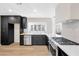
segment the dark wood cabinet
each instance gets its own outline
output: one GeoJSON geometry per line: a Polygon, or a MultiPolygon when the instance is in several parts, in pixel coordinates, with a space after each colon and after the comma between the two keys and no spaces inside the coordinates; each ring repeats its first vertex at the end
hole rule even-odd
{"type": "Polygon", "coordinates": [[[48,37],[47,39],[46,35],[32,35],[32,45],[47,45],[48,43],[48,37]]]}
{"type": "Polygon", "coordinates": [[[26,17],[22,17],[21,22],[21,28],[24,28],[22,29],[27,28],[27,18],[26,17]]]}
{"type": "Polygon", "coordinates": [[[6,17],[1,17],[1,43],[2,45],[7,44],[9,44],[8,39],[8,19],[7,21],[6,17]],[[6,44],[6,42],[7,42],[7,43],[6,44]]]}
{"type": "MultiPolygon", "coordinates": [[[[20,34],[25,33],[24,32],[23,25],[23,18],[21,16],[20,25],[20,34]]],[[[20,35],[20,45],[24,45],[24,36],[22,36],[20,35]]]]}
{"type": "MultiPolygon", "coordinates": [[[[24,33],[24,29],[28,28],[27,27],[27,18],[25,17],[21,17],[20,24],[20,34],[24,33]]],[[[24,45],[24,35],[20,35],[20,45],[24,45]]]]}
{"type": "Polygon", "coordinates": [[[21,16],[20,18],[20,16],[16,16],[12,15],[14,16],[9,15],[11,16],[7,15],[2,15],[1,18],[1,44],[4,45],[8,45],[14,42],[14,23],[20,23],[21,16]]]}
{"type": "Polygon", "coordinates": [[[68,56],[63,50],[58,47],[58,56],[68,56]]]}
{"type": "MultiPolygon", "coordinates": [[[[14,42],[14,25],[15,23],[19,23],[20,25],[20,34],[24,32],[24,28],[27,28],[27,18],[26,17],[22,17],[18,15],[1,15],[1,43],[2,45],[6,45],[10,44],[14,42]]],[[[23,42],[24,36],[20,36],[20,45],[23,45],[24,40],[23,42]]]]}
{"type": "Polygon", "coordinates": [[[24,45],[24,35],[20,35],[20,45],[24,45]]]}
{"type": "Polygon", "coordinates": [[[14,42],[14,24],[8,23],[8,39],[9,41],[7,42],[12,43],[14,42]]]}
{"type": "Polygon", "coordinates": [[[23,28],[27,28],[27,18],[25,17],[23,17],[23,28]]]}
{"type": "MultiPolygon", "coordinates": [[[[48,48],[48,37],[45,35],[31,35],[31,41],[32,45],[47,45],[48,48]]],[[[20,35],[20,45],[24,45],[24,35],[20,35]]]]}
{"type": "Polygon", "coordinates": [[[16,23],[20,23],[20,18],[22,17],[18,16],[8,16],[7,19],[8,19],[8,23],[14,23],[12,24],[16,23]]]}

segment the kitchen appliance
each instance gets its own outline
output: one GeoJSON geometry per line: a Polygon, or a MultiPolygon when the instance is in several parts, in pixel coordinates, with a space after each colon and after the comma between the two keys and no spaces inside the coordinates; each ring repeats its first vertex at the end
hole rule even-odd
{"type": "Polygon", "coordinates": [[[31,35],[24,35],[24,45],[32,45],[31,39],[31,35]]]}
{"type": "Polygon", "coordinates": [[[49,42],[49,48],[50,54],[54,56],[58,56],[58,49],[57,45],[54,44],[54,41],[53,43],[50,39],[49,42]]]}
{"type": "Polygon", "coordinates": [[[53,41],[54,40],[61,45],[79,45],[79,43],[74,42],[65,38],[61,37],[53,37],[53,41]]]}

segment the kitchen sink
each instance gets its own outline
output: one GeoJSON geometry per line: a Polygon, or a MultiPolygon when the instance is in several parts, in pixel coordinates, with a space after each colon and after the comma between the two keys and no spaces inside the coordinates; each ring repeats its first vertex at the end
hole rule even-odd
{"type": "Polygon", "coordinates": [[[54,40],[61,45],[79,45],[79,43],[74,42],[65,38],[61,37],[53,37],[53,41],[54,40]]]}

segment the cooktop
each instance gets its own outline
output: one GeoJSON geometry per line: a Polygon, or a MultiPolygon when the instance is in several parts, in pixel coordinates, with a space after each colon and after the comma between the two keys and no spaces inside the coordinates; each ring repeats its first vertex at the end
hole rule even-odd
{"type": "Polygon", "coordinates": [[[65,38],[61,37],[53,37],[53,41],[54,40],[61,45],[79,45],[79,43],[74,42],[65,38]]]}

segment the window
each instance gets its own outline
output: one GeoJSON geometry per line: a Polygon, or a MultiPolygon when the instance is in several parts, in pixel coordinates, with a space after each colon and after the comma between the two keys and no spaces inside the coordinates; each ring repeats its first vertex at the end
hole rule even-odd
{"type": "Polygon", "coordinates": [[[29,23],[28,24],[28,31],[31,32],[46,32],[46,26],[47,28],[46,23],[42,22],[31,22],[29,23]]]}

